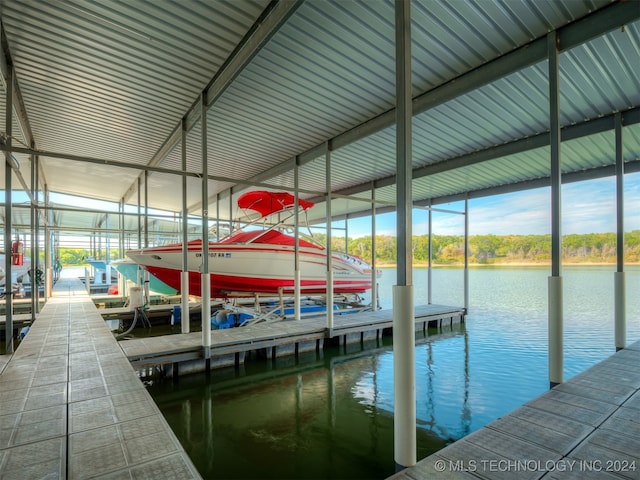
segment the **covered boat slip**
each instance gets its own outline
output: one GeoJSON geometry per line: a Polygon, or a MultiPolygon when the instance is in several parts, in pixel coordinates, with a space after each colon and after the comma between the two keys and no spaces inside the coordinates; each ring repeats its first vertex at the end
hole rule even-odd
{"type": "Polygon", "coordinates": [[[56,283],[51,297],[14,355],[0,355],[0,479],[45,478],[133,478],[176,479],[201,478],[131,366],[79,281],[65,279],[56,283]]]}
{"type": "MultiPolygon", "coordinates": [[[[245,353],[253,350],[268,358],[297,354],[301,352],[320,349],[326,339],[334,339],[341,343],[359,343],[369,340],[375,341],[382,337],[384,330],[393,327],[393,312],[389,310],[339,315],[335,315],[333,328],[327,328],[325,315],[299,321],[293,320],[286,320],[270,323],[259,323],[242,327],[211,331],[210,363],[212,367],[232,366],[243,362],[245,353]]],[[[189,371],[204,370],[203,359],[202,332],[160,336],[121,341],[120,345],[126,356],[135,367],[151,367],[159,365],[172,365],[172,374],[177,375],[183,367],[189,371]],[[179,362],[187,362],[180,366],[179,362]]],[[[464,322],[465,312],[463,308],[438,305],[422,305],[415,308],[415,320],[418,331],[433,326],[438,327],[464,322]]]]}
{"type": "Polygon", "coordinates": [[[394,480],[418,480],[432,478],[465,479],[526,479],[640,479],[640,373],[637,368],[640,363],[640,342],[636,342],[510,413],[391,477],[394,480]]]}

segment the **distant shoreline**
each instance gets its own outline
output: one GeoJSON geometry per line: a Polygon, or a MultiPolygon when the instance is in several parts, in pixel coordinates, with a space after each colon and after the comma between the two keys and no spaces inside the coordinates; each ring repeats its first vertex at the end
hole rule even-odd
{"type": "MultiPolygon", "coordinates": [[[[478,268],[509,267],[525,268],[530,267],[551,267],[551,262],[505,262],[503,263],[469,263],[469,267],[478,268]]],[[[562,266],[616,266],[616,262],[563,262],[562,266]]],[[[431,265],[434,268],[463,267],[463,263],[453,263],[449,264],[435,263],[431,265]]],[[[397,264],[377,264],[375,268],[397,268],[397,264]]],[[[413,268],[428,268],[428,264],[422,263],[414,263],[413,268]]],[[[625,266],[629,266],[640,265],[640,262],[625,262],[625,266]]]]}

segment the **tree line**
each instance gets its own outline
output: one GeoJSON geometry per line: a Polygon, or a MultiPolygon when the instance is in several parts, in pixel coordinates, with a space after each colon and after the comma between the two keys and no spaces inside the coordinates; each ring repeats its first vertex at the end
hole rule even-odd
{"type": "MultiPolygon", "coordinates": [[[[488,235],[474,235],[469,237],[469,262],[476,264],[535,263],[549,263],[551,258],[551,235],[488,235]]],[[[563,260],[569,263],[615,263],[617,238],[615,233],[567,234],[562,238],[562,248],[563,260]]],[[[464,260],[464,237],[452,235],[432,235],[432,260],[433,264],[448,265],[462,264],[464,260]]],[[[356,255],[368,262],[372,262],[372,236],[348,238],[348,248],[344,237],[332,236],[332,249],[356,255]]],[[[396,264],[396,236],[376,235],[376,260],[379,265],[396,264]]],[[[640,263],[640,230],[625,232],[625,263],[640,263]]],[[[86,265],[85,257],[91,255],[88,249],[59,247],[59,257],[62,265],[86,265]]],[[[428,234],[412,237],[413,262],[417,264],[428,264],[428,234]]],[[[326,234],[314,234],[315,239],[326,246],[326,234]]],[[[119,259],[117,250],[110,251],[110,259],[119,259]]],[[[106,256],[103,251],[101,259],[106,256]]]]}
{"type": "MultiPolygon", "coordinates": [[[[531,235],[498,235],[488,234],[469,236],[469,262],[474,264],[549,263],[551,259],[551,234],[531,235]]],[[[616,233],[593,233],[589,234],[573,234],[562,236],[562,258],[568,263],[615,263],[617,238],[616,233]]],[[[444,235],[432,235],[432,260],[433,264],[451,265],[464,263],[464,236],[444,235]]],[[[376,260],[378,264],[396,264],[396,236],[376,236],[376,260]]],[[[625,233],[625,243],[624,254],[626,263],[640,263],[640,229],[625,233]]],[[[372,258],[372,236],[348,239],[348,252],[370,262],[372,258]]],[[[412,237],[413,262],[417,264],[428,264],[428,234],[412,237]]],[[[332,237],[332,248],[337,251],[345,251],[345,237],[332,237]]],[[[326,244],[326,235],[313,235],[322,242],[326,244]]]]}

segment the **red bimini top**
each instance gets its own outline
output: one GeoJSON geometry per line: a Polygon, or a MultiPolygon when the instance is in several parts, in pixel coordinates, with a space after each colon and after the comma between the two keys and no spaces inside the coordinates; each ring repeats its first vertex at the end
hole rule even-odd
{"type": "MultiPolygon", "coordinates": [[[[239,207],[245,209],[250,209],[258,212],[264,217],[268,215],[280,212],[295,206],[295,197],[289,193],[285,192],[271,192],[258,190],[244,193],[238,198],[237,202],[239,207]]],[[[302,199],[298,199],[298,204],[304,211],[314,206],[314,203],[302,199]]]]}

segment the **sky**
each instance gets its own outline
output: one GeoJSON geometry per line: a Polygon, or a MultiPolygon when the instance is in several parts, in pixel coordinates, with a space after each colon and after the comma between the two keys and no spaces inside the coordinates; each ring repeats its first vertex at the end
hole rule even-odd
{"type": "MultiPolygon", "coordinates": [[[[550,203],[552,190],[548,187],[507,194],[469,200],[469,235],[493,234],[498,235],[516,234],[521,235],[550,233],[551,229],[550,203]]],[[[575,234],[616,232],[615,176],[599,179],[563,185],[561,194],[562,234],[575,234]]],[[[640,173],[625,174],[624,203],[624,231],[640,230],[640,173]]],[[[464,215],[433,212],[433,234],[444,235],[464,235],[464,215]]],[[[396,235],[395,213],[379,215],[376,221],[377,235],[396,235]]],[[[349,223],[349,236],[353,238],[371,235],[370,218],[352,219],[349,223]]],[[[424,210],[413,210],[413,235],[423,235],[428,233],[428,212],[424,210]]],[[[464,202],[459,202],[446,205],[437,205],[438,208],[460,212],[464,212],[464,202]]]]}

